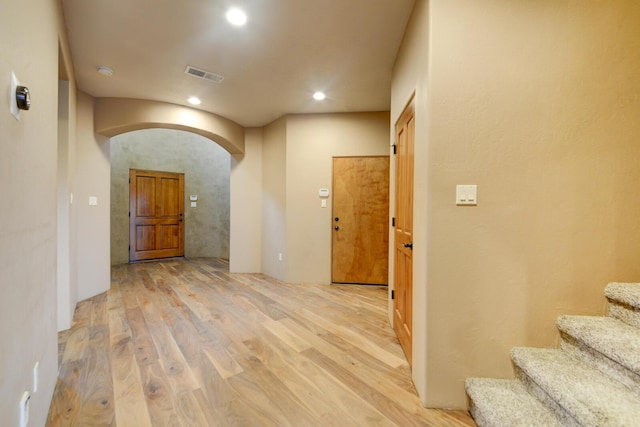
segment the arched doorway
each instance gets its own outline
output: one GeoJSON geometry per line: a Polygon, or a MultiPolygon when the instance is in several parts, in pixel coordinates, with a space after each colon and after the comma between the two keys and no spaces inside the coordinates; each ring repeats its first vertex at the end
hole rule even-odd
{"type": "Polygon", "coordinates": [[[251,226],[259,221],[260,203],[260,181],[254,178],[254,166],[260,163],[260,132],[248,131],[252,151],[249,156],[245,152],[245,129],[232,121],[209,113],[182,106],[151,101],[113,98],[93,98],[79,91],[77,98],[77,148],[74,198],[78,201],[74,205],[77,212],[77,263],[78,301],[106,292],[110,288],[111,242],[111,176],[110,151],[111,139],[128,132],[146,129],[169,129],[185,131],[190,134],[203,136],[209,146],[220,146],[230,154],[230,203],[231,229],[238,232],[230,232],[230,270],[246,272],[256,272],[260,270],[259,252],[245,250],[246,246],[260,240],[260,228],[251,226]],[[246,200],[256,200],[254,194],[259,199],[248,208],[246,200]],[[247,210],[252,214],[248,217],[237,214],[247,210]],[[239,263],[239,267],[234,267],[234,262],[239,263]]]}
{"type": "Polygon", "coordinates": [[[185,173],[185,257],[213,257],[229,259],[230,221],[230,154],[224,149],[203,136],[190,132],[163,128],[159,129],[146,129],[120,134],[110,139],[111,179],[111,264],[129,262],[129,169],[139,169],[181,173],[185,173]],[[190,201],[190,196],[194,196],[198,200],[190,201]]]}

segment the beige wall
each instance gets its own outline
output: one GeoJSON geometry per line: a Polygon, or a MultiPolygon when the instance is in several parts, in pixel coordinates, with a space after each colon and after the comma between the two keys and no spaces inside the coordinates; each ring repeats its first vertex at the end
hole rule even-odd
{"type": "Polygon", "coordinates": [[[261,272],[262,226],[262,128],[257,128],[245,129],[245,153],[231,156],[230,177],[231,184],[230,195],[230,233],[232,237],[230,244],[230,271],[240,273],[254,273],[261,272]]]}
{"type": "Polygon", "coordinates": [[[413,26],[428,24],[428,29],[399,58],[394,75],[392,121],[396,118],[410,86],[415,84],[417,102],[428,104],[417,113],[416,170],[425,169],[425,175],[416,175],[416,220],[427,225],[415,237],[427,245],[420,255],[416,244],[414,284],[418,297],[413,307],[426,307],[426,319],[421,312],[413,319],[422,327],[414,339],[427,351],[425,358],[414,359],[414,380],[426,405],[438,407],[466,407],[463,380],[470,376],[513,377],[507,351],[515,345],[554,346],[558,340],[554,323],[558,314],[602,314],[605,306],[602,291],[608,281],[637,281],[640,276],[637,254],[640,249],[640,201],[627,194],[640,179],[640,123],[635,119],[639,110],[640,56],[629,53],[640,51],[637,27],[640,11],[636,1],[586,2],[553,1],[525,2],[495,0],[479,3],[456,0],[446,2],[416,3],[422,17],[414,16],[413,26]],[[455,184],[478,184],[478,206],[469,209],[454,206],[455,184]],[[428,69],[423,66],[428,51],[428,69]]]}
{"type": "Polygon", "coordinates": [[[389,112],[371,113],[296,115],[287,116],[286,143],[286,281],[293,283],[318,283],[329,284],[331,280],[331,259],[332,225],[331,194],[326,208],[322,208],[318,192],[320,188],[332,188],[332,157],[339,156],[389,155],[389,112]]]}
{"type": "Polygon", "coordinates": [[[93,132],[93,97],[78,91],[77,134],[77,163],[74,202],[77,215],[77,260],[78,282],[78,299],[83,300],[106,291],[110,288],[110,165],[109,139],[93,132]],[[89,205],[89,197],[97,197],[97,206],[89,205]]]}
{"type": "Polygon", "coordinates": [[[111,181],[111,264],[125,263],[129,261],[129,169],[141,169],[185,173],[185,257],[208,257],[229,258],[229,192],[230,156],[228,152],[214,142],[197,134],[171,129],[145,129],[114,136],[110,141],[111,181]],[[191,207],[189,195],[198,195],[196,207],[191,207]]]}
{"type": "Polygon", "coordinates": [[[0,81],[2,85],[2,101],[0,105],[0,198],[2,202],[0,213],[0,381],[0,413],[3,425],[12,426],[18,425],[18,403],[24,390],[31,391],[30,425],[44,425],[56,377],[57,367],[56,302],[56,211],[58,72],[58,30],[60,22],[57,1],[39,1],[4,2],[0,22],[0,81]],[[33,103],[30,111],[23,111],[18,122],[9,112],[9,84],[11,71],[31,90],[33,103]],[[37,392],[33,393],[32,370],[36,360],[40,365],[40,384],[37,392]],[[22,17],[29,16],[29,27],[38,31],[25,30],[22,17]]]}
{"type": "MultiPolygon", "coordinates": [[[[319,188],[332,188],[332,156],[378,155],[389,153],[389,114],[385,112],[373,113],[288,115],[265,127],[262,132],[262,206],[261,271],[269,276],[292,283],[320,283],[329,284],[331,280],[331,197],[327,208],[320,207],[319,188]],[[282,253],[282,262],[278,259],[282,253]]],[[[244,161],[251,157],[247,151],[244,161]]]]}
{"type": "Polygon", "coordinates": [[[57,206],[57,327],[58,331],[70,328],[78,296],[77,237],[77,208],[72,202],[75,185],[77,144],[77,91],[73,66],[61,9],[58,9],[59,42],[58,51],[58,112],[57,206]]]}
{"type": "Polygon", "coordinates": [[[286,135],[287,119],[284,117],[263,128],[262,159],[262,217],[261,240],[261,268],[263,273],[280,280],[285,280],[286,240],[286,135]],[[282,253],[282,262],[278,257],[282,253]]]}
{"type": "MultiPolygon", "coordinates": [[[[75,306],[78,300],[77,269],[77,239],[75,213],[75,207],[72,203],[72,196],[75,182],[76,161],[76,146],[75,142],[76,130],[76,94],[75,85],[67,80],[58,80],[58,122],[57,177],[57,279],[57,331],[68,329],[71,325],[75,306]]],[[[68,69],[72,68],[70,63],[67,63],[68,69]]]]}

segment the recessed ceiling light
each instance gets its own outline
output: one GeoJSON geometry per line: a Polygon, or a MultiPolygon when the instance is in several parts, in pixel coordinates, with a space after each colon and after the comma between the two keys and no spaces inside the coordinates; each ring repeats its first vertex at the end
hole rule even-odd
{"type": "Polygon", "coordinates": [[[241,26],[245,24],[247,20],[247,18],[246,14],[242,11],[238,9],[231,9],[227,12],[226,16],[227,20],[232,24],[236,26],[241,26]]]}
{"type": "Polygon", "coordinates": [[[325,99],[326,97],[326,95],[322,92],[318,91],[313,94],[313,98],[316,100],[320,101],[325,99]]]}
{"type": "Polygon", "coordinates": [[[113,75],[113,70],[110,68],[106,66],[102,66],[102,65],[96,67],[98,73],[109,77],[113,75]]]}
{"type": "Polygon", "coordinates": [[[190,97],[189,99],[188,97],[188,102],[192,104],[193,105],[199,105],[201,104],[201,100],[199,98],[195,97],[190,97]]]}

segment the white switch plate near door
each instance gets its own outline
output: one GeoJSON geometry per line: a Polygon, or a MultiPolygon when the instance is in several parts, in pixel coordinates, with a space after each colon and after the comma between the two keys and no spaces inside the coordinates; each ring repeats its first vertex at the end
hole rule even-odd
{"type": "Polygon", "coordinates": [[[38,391],[39,379],[39,362],[35,362],[33,369],[33,383],[32,390],[34,394],[38,391]]]}
{"type": "Polygon", "coordinates": [[[477,185],[456,185],[456,205],[460,205],[473,206],[477,205],[477,185]]]}

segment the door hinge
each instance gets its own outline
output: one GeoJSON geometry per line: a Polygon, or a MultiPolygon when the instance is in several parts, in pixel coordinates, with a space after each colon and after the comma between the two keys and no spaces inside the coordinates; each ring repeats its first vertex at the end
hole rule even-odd
{"type": "Polygon", "coordinates": [[[131,179],[129,177],[128,183],[129,181],[129,185],[131,183],[131,179]]]}
{"type": "Polygon", "coordinates": [[[391,225],[394,227],[395,227],[395,217],[392,217],[391,225]]]}
{"type": "Polygon", "coordinates": [[[397,154],[397,144],[394,144],[392,145],[393,149],[393,153],[394,155],[397,154]]]}
{"type": "Polygon", "coordinates": [[[131,217],[131,213],[129,210],[128,216],[131,217]]]}
{"type": "Polygon", "coordinates": [[[394,300],[395,298],[395,291],[393,290],[391,290],[391,299],[394,300]]]}
{"type": "Polygon", "coordinates": [[[131,246],[129,244],[128,248],[129,252],[131,250],[131,246]]]}

